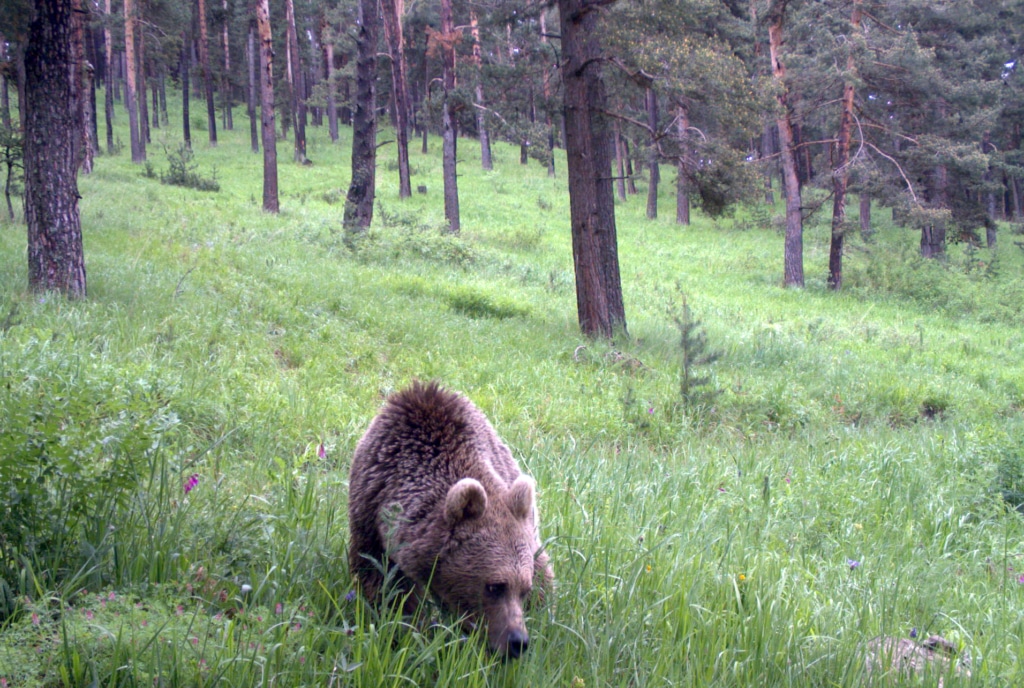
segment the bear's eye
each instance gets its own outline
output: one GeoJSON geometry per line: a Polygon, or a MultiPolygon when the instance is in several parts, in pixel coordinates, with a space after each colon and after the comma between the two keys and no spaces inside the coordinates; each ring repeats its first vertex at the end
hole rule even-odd
{"type": "Polygon", "coordinates": [[[485,586],[485,595],[489,598],[494,599],[498,599],[504,596],[507,590],[507,585],[503,583],[492,583],[485,586]]]}

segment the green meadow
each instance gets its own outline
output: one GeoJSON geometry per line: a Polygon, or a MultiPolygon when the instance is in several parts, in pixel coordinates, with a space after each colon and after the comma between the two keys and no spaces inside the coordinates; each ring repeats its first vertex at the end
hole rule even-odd
{"type": "Polygon", "coordinates": [[[160,184],[180,138],[180,125],[153,131],[149,174],[126,153],[97,157],[94,173],[78,177],[90,298],[80,302],[27,292],[25,225],[0,219],[0,674],[0,686],[827,686],[1009,686],[1024,683],[1024,359],[1024,252],[1011,225],[1002,225],[996,250],[953,244],[944,262],[917,259],[918,235],[876,207],[873,237],[850,236],[843,292],[826,290],[829,214],[819,210],[805,225],[805,290],[781,289],[783,241],[773,208],[754,204],[716,221],[696,212],[692,227],[676,226],[672,183],[664,183],[660,219],[646,220],[643,193],[617,205],[620,259],[629,333],[612,342],[586,340],[577,327],[564,156],[553,180],[539,164],[519,165],[517,147],[495,145],[495,171],[482,172],[475,141],[459,140],[462,236],[444,236],[439,138],[412,151],[413,183],[428,191],[399,201],[393,143],[379,148],[377,206],[372,231],[353,253],[343,246],[341,220],[349,176],[349,130],[333,145],[322,128],[310,128],[309,167],[291,164],[291,140],[279,141],[281,214],[261,212],[262,158],[249,151],[247,120],[239,112],[238,127],[211,149],[202,130],[193,126],[196,171],[220,182],[216,194],[160,184]],[[556,593],[530,617],[531,650],[519,661],[501,662],[451,617],[431,608],[414,618],[364,604],[347,569],[347,475],[354,446],[386,396],[416,379],[437,379],[480,405],[537,484],[543,537],[556,573],[556,593]],[[878,635],[909,638],[940,634],[959,648],[962,665],[911,675],[866,669],[865,645],[878,635]],[[688,399],[681,396],[681,317],[684,299],[715,362],[694,372],[708,381],[688,399]]]}

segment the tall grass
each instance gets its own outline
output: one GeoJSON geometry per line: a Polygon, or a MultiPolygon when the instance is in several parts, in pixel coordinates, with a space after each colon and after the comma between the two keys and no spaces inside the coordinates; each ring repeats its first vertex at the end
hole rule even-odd
{"type": "MultiPolygon", "coordinates": [[[[340,223],[350,150],[314,128],[307,149],[314,166],[281,165],[282,214],[260,212],[260,166],[242,130],[224,133],[214,150],[197,141],[193,165],[222,186],[216,194],[162,185],[122,155],[98,158],[95,173],[80,178],[90,299],[77,303],[26,292],[24,227],[0,223],[0,347],[1,505],[33,525],[18,531],[3,511],[0,677],[10,685],[509,685],[864,686],[864,643],[875,635],[941,634],[971,653],[971,677],[946,677],[946,684],[1011,685],[1020,682],[1024,602],[1024,528],[1016,508],[1024,501],[1024,347],[1018,333],[1023,254],[1006,236],[994,252],[952,246],[946,263],[916,261],[911,232],[882,224],[870,244],[852,236],[844,293],[826,290],[828,218],[812,219],[806,234],[807,289],[780,289],[782,237],[754,211],[681,229],[668,220],[648,221],[635,197],[617,207],[629,336],[611,344],[585,340],[576,325],[564,160],[554,181],[540,165],[519,166],[516,148],[495,146],[495,171],[479,171],[473,141],[460,141],[463,236],[444,237],[438,144],[412,163],[429,193],[399,202],[396,175],[382,167],[375,228],[355,254],[342,247],[340,223]],[[355,443],[385,396],[416,378],[437,378],[480,404],[538,484],[543,533],[559,582],[550,605],[533,611],[530,652],[518,662],[500,663],[452,618],[431,608],[415,619],[354,600],[345,557],[347,470],[355,443]],[[720,359],[706,369],[716,394],[704,405],[681,403],[679,331],[669,315],[682,290],[720,359]]],[[[907,677],[876,676],[873,685],[905,685],[907,677]]],[[[153,132],[173,151],[173,135],[153,132]]]]}

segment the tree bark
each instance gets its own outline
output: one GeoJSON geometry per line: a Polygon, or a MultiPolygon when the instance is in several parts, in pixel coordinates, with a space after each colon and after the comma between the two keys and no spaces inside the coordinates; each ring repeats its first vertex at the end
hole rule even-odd
{"type": "Polygon", "coordinates": [[[658,122],[658,108],[657,95],[652,87],[647,87],[645,96],[648,121],[648,125],[651,131],[651,146],[648,156],[649,180],[646,213],[647,219],[656,219],[658,211],[658,187],[660,180],[660,172],[658,160],[657,140],[658,122]]]}
{"type": "Polygon", "coordinates": [[[626,333],[626,323],[619,272],[613,191],[609,172],[611,168],[610,133],[605,115],[606,97],[601,73],[602,55],[596,31],[598,13],[592,5],[584,0],[559,0],[567,155],[573,250],[579,323],[583,333],[589,336],[610,338],[618,332],[626,333]]]}
{"type": "MultiPolygon", "coordinates": [[[[159,75],[158,70],[154,70],[158,72],[154,74],[151,82],[152,94],[152,108],[151,129],[160,129],[159,97],[159,83],[162,77],[159,75]]],[[[154,67],[156,67],[156,63],[154,61],[154,67]]]]}
{"type": "Polygon", "coordinates": [[[786,221],[784,259],[784,287],[804,287],[802,232],[801,190],[798,178],[788,90],[786,84],[786,71],[781,59],[781,49],[783,42],[783,27],[787,2],[783,0],[773,0],[769,9],[769,45],[773,74],[776,84],[780,109],[777,119],[783,175],[783,181],[786,205],[786,221]]]}
{"type": "Polygon", "coordinates": [[[209,57],[209,42],[207,22],[206,0],[197,0],[197,15],[196,19],[199,30],[198,52],[204,90],[206,98],[209,142],[211,146],[217,146],[217,127],[213,88],[213,82],[209,57]]]}
{"type": "Polygon", "coordinates": [[[620,125],[617,119],[613,124],[614,134],[615,163],[616,177],[616,182],[615,186],[617,195],[621,202],[626,202],[625,168],[624,161],[623,142],[620,125]]]}
{"type": "Polygon", "coordinates": [[[376,51],[378,32],[378,0],[360,0],[357,41],[356,96],[353,114],[352,173],[345,206],[343,223],[345,244],[351,249],[355,247],[356,239],[367,232],[372,222],[375,193],[376,149],[377,118],[376,113],[376,51]]]}
{"type": "Polygon", "coordinates": [[[256,16],[259,38],[261,115],[264,171],[263,176],[263,211],[276,213],[279,211],[277,157],[276,146],[276,130],[274,110],[273,51],[273,44],[271,32],[268,0],[257,0],[256,9],[256,16]]]}
{"type": "MultiPolygon", "coordinates": [[[[480,42],[479,22],[475,9],[470,7],[470,18],[471,34],[473,42],[472,49],[472,60],[475,76],[475,90],[476,116],[479,140],[481,148],[481,160],[482,170],[493,170],[492,153],[486,115],[483,86],[482,67],[482,52],[480,42]]],[[[542,39],[544,41],[543,16],[542,12],[542,39]]]]}
{"type": "Polygon", "coordinates": [[[686,226],[690,224],[690,204],[686,174],[687,143],[689,134],[689,127],[688,108],[683,104],[679,104],[677,115],[677,127],[681,153],[677,165],[676,212],[676,223],[686,226]]]}
{"type": "Polygon", "coordinates": [[[72,0],[72,57],[71,68],[72,72],[73,104],[76,119],[78,123],[74,137],[74,143],[78,168],[87,173],[92,172],[93,162],[92,128],[89,96],[91,85],[91,71],[86,55],[85,30],[87,11],[82,4],[82,0],[72,0]]]}
{"type": "Polygon", "coordinates": [[[305,120],[305,102],[302,90],[302,70],[298,47],[298,43],[294,10],[294,0],[285,0],[286,42],[287,70],[286,74],[291,94],[291,107],[295,131],[294,142],[294,161],[303,164],[307,162],[306,151],[305,120]]]}
{"type": "Polygon", "coordinates": [[[72,76],[73,53],[72,48],[73,32],[72,3],[65,0],[35,0],[35,16],[28,28],[28,38],[24,56],[24,127],[25,207],[28,243],[28,287],[35,291],[57,290],[71,298],[84,298],[86,294],[86,276],[78,202],[76,155],[73,133],[79,125],[75,118],[72,76]]]}
{"type": "Polygon", "coordinates": [[[140,24],[136,35],[138,48],[136,56],[137,88],[140,136],[140,145],[144,159],[146,155],[146,145],[151,142],[149,127],[146,71],[145,46],[145,33],[140,24]]]}
{"type": "Polygon", "coordinates": [[[864,239],[870,238],[872,234],[871,219],[871,198],[868,193],[862,191],[859,198],[859,222],[861,234],[864,239]]]}
{"type": "Polygon", "coordinates": [[[327,85],[327,109],[329,136],[332,142],[337,142],[339,137],[337,99],[335,93],[336,86],[334,72],[334,49],[333,40],[329,39],[323,42],[324,52],[326,81],[327,85]]]}
{"type": "Polygon", "coordinates": [[[247,104],[247,112],[250,122],[250,133],[251,149],[253,153],[259,153],[259,137],[256,116],[257,82],[257,59],[255,53],[255,37],[256,29],[254,21],[249,23],[246,49],[247,69],[248,73],[247,104]]]}
{"type": "Polygon", "coordinates": [[[125,100],[128,114],[131,155],[133,163],[142,163],[145,159],[145,152],[141,144],[138,117],[136,90],[137,77],[136,72],[136,49],[135,32],[136,22],[134,5],[136,0],[124,0],[125,53],[126,75],[125,100]]]}
{"type": "MultiPolygon", "coordinates": [[[[770,122],[766,122],[763,129],[761,151],[763,158],[767,158],[774,154],[774,146],[775,132],[770,122]]],[[[775,201],[772,183],[772,171],[775,166],[773,163],[768,163],[765,168],[764,175],[764,183],[765,203],[769,205],[774,205],[775,201]]]]}
{"type": "Polygon", "coordinates": [[[231,89],[231,70],[229,28],[229,5],[228,0],[222,0],[222,7],[223,11],[222,30],[223,63],[224,69],[221,88],[222,92],[223,122],[224,129],[228,131],[233,130],[233,123],[231,89]]]}
{"type": "Polygon", "coordinates": [[[411,185],[409,159],[409,117],[410,107],[406,76],[407,71],[402,24],[402,16],[404,12],[404,0],[381,0],[384,33],[391,60],[391,81],[394,104],[395,126],[398,160],[399,184],[399,197],[403,199],[411,196],[411,185]]]}
{"type": "MultiPolygon", "coordinates": [[[[845,234],[846,230],[846,199],[849,176],[849,154],[853,125],[855,88],[852,82],[848,81],[844,86],[841,101],[841,112],[836,144],[836,154],[833,172],[833,214],[832,218],[828,285],[830,289],[837,291],[842,288],[842,266],[845,234]]],[[[851,29],[855,34],[860,32],[862,13],[861,0],[854,0],[851,19],[851,29]]],[[[856,62],[852,51],[847,55],[846,69],[849,79],[856,74],[856,62]]]]}
{"type": "MultiPolygon", "coordinates": [[[[9,92],[9,82],[6,70],[0,70],[0,126],[6,129],[11,129],[11,123],[9,92]]],[[[6,38],[0,32],[0,60],[6,62],[8,58],[6,44],[6,38]]]]}
{"type": "Polygon", "coordinates": [[[447,233],[460,234],[460,217],[457,181],[457,122],[453,112],[452,95],[455,89],[455,57],[454,36],[455,32],[452,13],[452,0],[440,0],[440,25],[443,38],[441,47],[443,71],[442,138],[442,153],[445,217],[448,222],[447,233]]]}
{"type": "Polygon", "coordinates": [[[182,31],[182,50],[180,58],[180,70],[182,85],[182,113],[183,141],[186,148],[191,149],[190,111],[190,43],[187,32],[182,31]]]}
{"type": "MultiPolygon", "coordinates": [[[[996,223],[998,215],[996,207],[996,194],[990,187],[986,192],[986,210],[988,222],[986,224],[986,244],[988,248],[995,248],[997,241],[996,223]]],[[[984,132],[981,147],[982,153],[989,155],[997,151],[996,147],[991,141],[991,137],[990,132],[984,132]]],[[[994,171],[990,165],[984,176],[984,181],[991,186],[994,183],[995,175],[994,171]]]]}

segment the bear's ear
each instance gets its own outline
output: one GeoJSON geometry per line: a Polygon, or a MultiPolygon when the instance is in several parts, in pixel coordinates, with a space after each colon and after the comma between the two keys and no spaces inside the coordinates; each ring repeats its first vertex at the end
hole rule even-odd
{"type": "Polygon", "coordinates": [[[456,525],[465,520],[476,519],[483,515],[487,505],[487,495],[481,483],[471,478],[463,478],[453,485],[448,492],[445,504],[445,516],[447,524],[451,527],[456,525]]]}
{"type": "Polygon", "coordinates": [[[509,507],[513,515],[519,519],[525,519],[532,517],[534,508],[535,498],[535,481],[528,476],[520,475],[513,483],[509,490],[508,497],[508,501],[509,507]]]}

